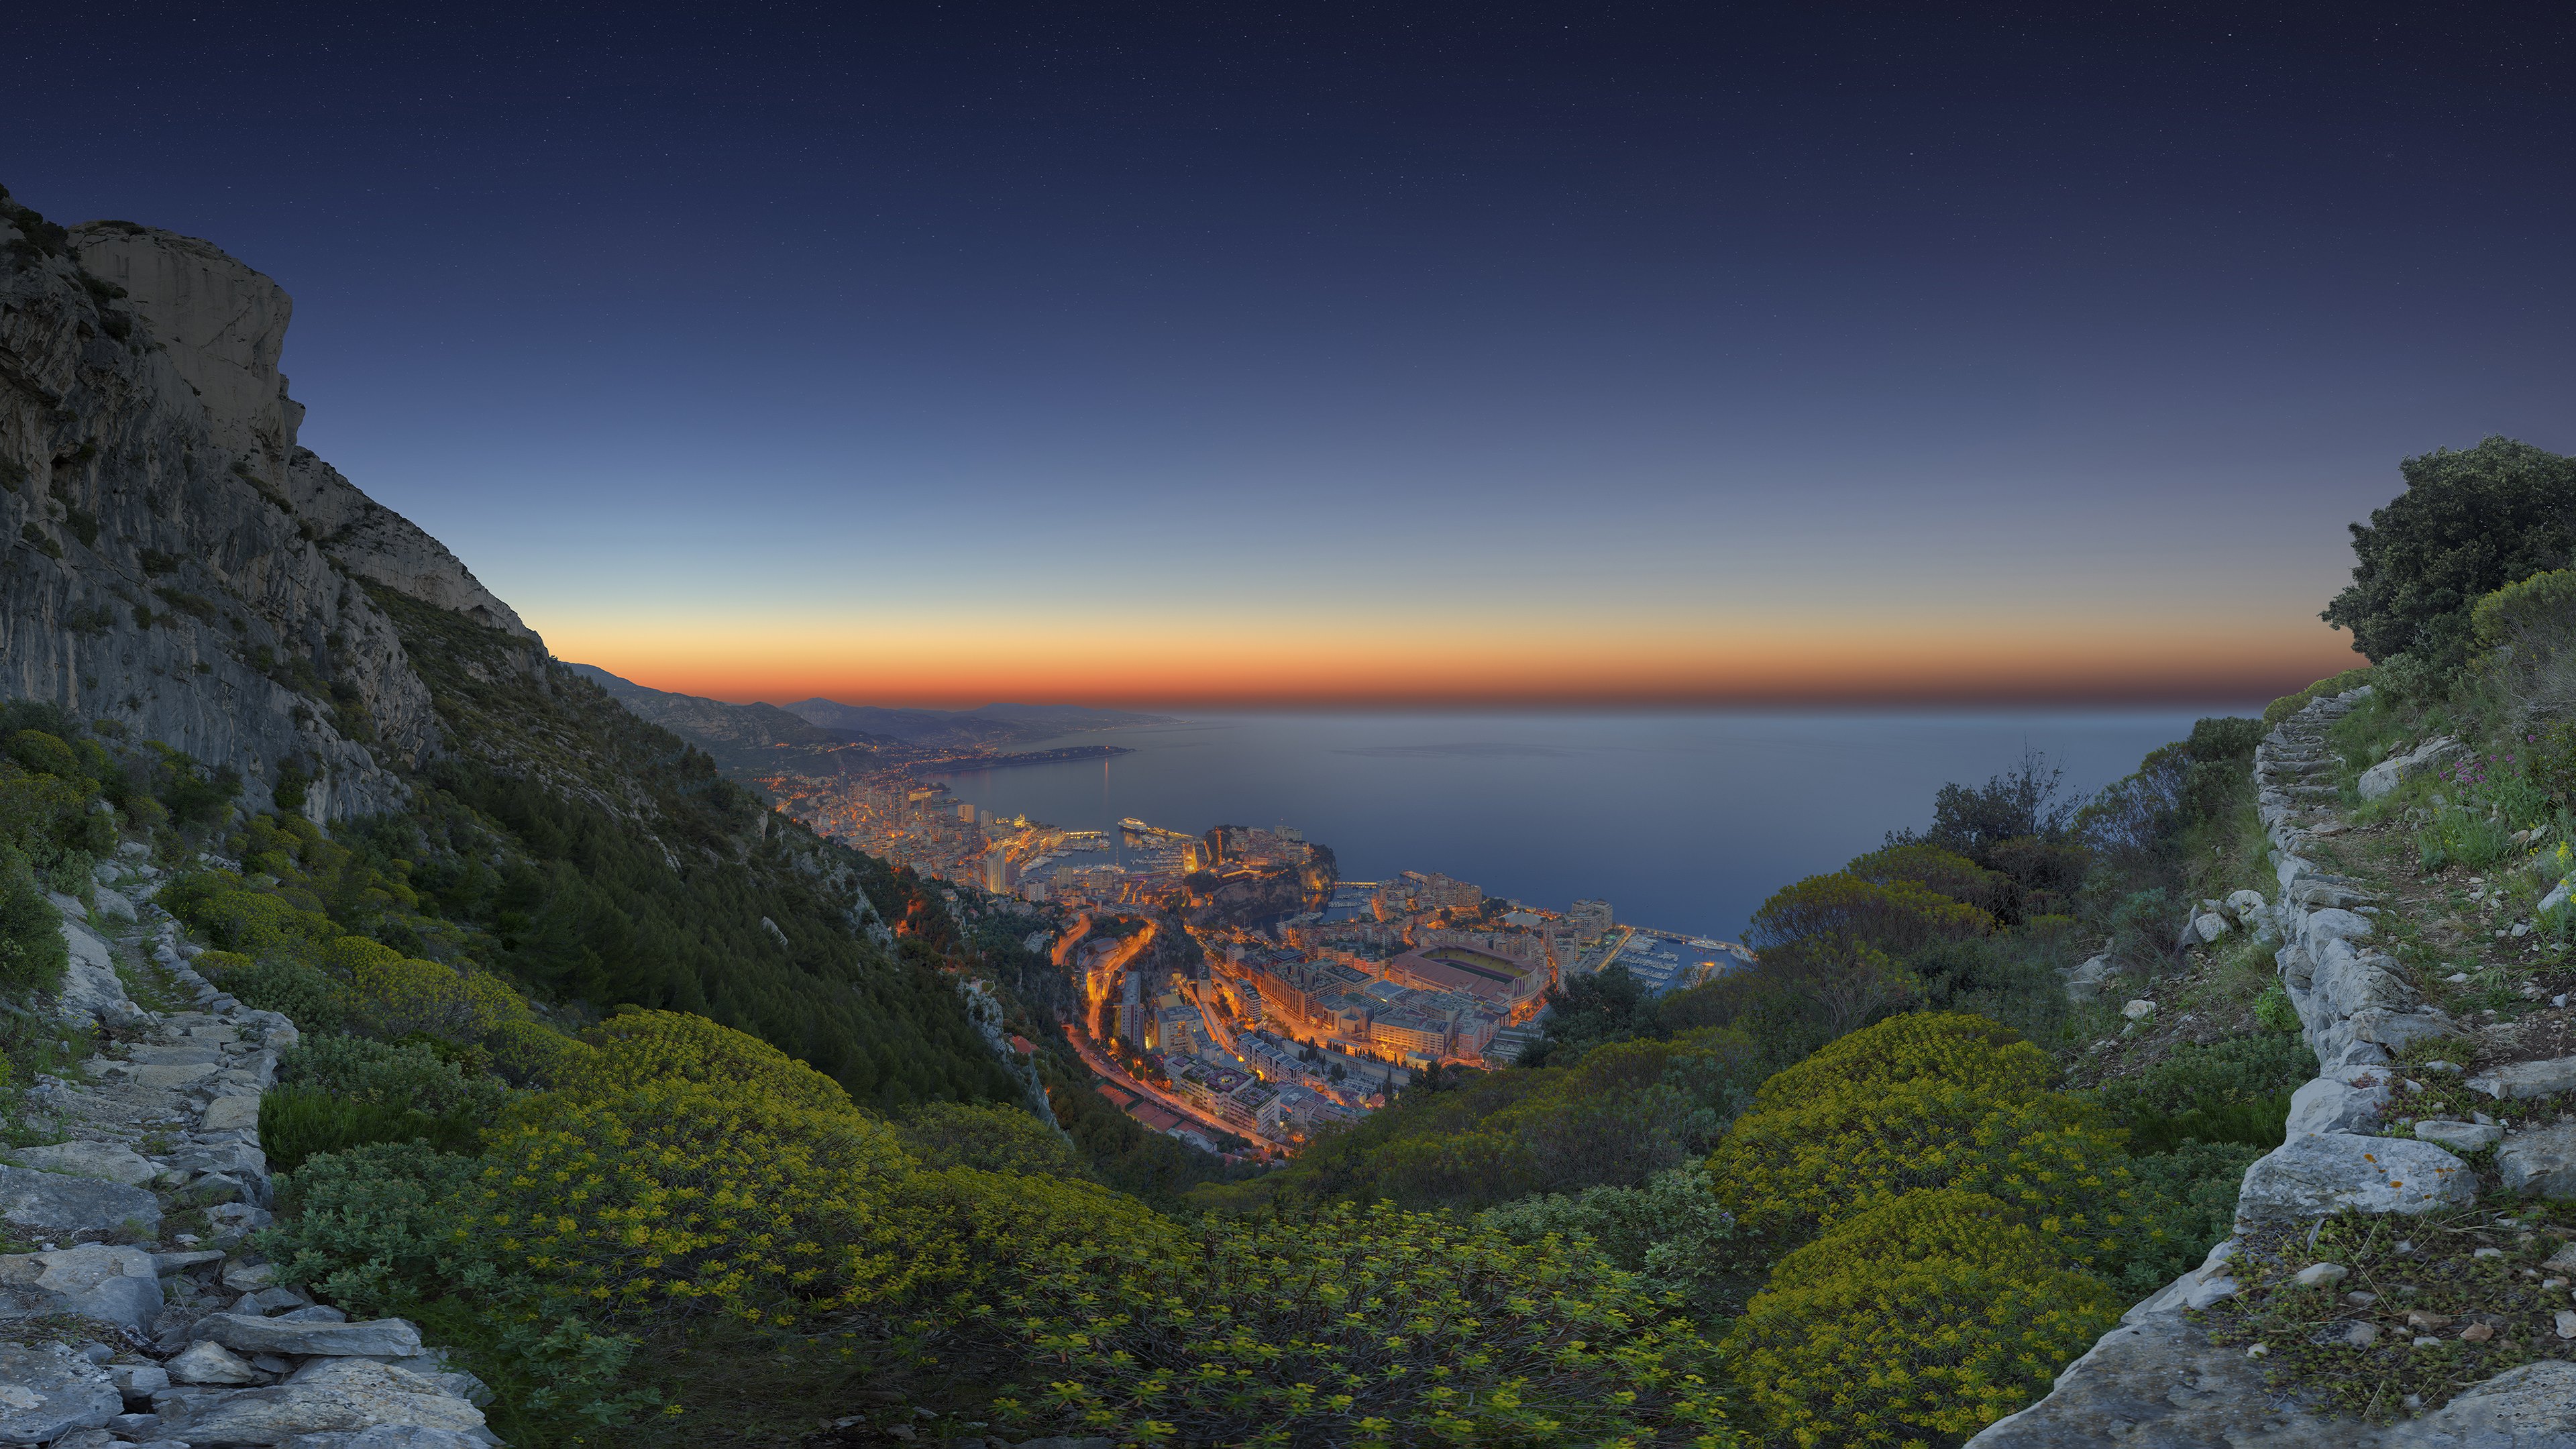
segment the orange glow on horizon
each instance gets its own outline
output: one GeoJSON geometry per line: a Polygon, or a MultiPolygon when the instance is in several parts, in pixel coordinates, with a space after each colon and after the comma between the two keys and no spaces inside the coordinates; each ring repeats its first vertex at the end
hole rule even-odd
{"type": "Polygon", "coordinates": [[[1781,624],[1771,621],[1741,630],[1615,630],[1542,623],[1515,630],[1387,624],[1284,630],[1274,621],[990,628],[902,623],[860,630],[801,621],[552,627],[545,636],[558,657],[597,665],[648,687],[738,702],[823,697],[859,704],[963,709],[999,701],[1129,707],[1880,705],[2012,703],[2110,704],[2271,698],[2363,662],[2344,637],[2312,622],[2260,631],[2223,619],[2160,622],[2070,618],[1781,624]]]}

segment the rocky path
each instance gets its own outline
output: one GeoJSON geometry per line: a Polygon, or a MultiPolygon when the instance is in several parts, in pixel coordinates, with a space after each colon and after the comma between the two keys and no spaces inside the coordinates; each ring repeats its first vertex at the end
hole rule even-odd
{"type": "Polygon", "coordinates": [[[453,1372],[404,1320],[360,1322],[278,1283],[246,1238],[269,1221],[270,1175],[258,1139],[259,1102],[298,1031],[283,1015],[246,1008],[195,973],[173,922],[148,903],[159,873],[132,860],[101,868],[96,911],[57,897],[74,959],[58,1004],[66,1036],[99,1039],[98,1051],[61,1076],[40,1076],[26,1094],[23,1125],[55,1142],[13,1151],[0,1171],[0,1219],[15,1251],[0,1255],[0,1444],[102,1449],[112,1445],[287,1446],[291,1449],[463,1449],[497,1443],[476,1403],[489,1395],[472,1376],[453,1372]],[[129,979],[151,1000],[135,1001],[129,979]]]}
{"type": "MultiPolygon", "coordinates": [[[[2255,758],[2259,806],[2277,869],[2278,891],[2267,903],[2229,902],[2243,925],[2276,938],[2278,971],[2320,1072],[2294,1095],[2286,1142],[2248,1169],[2238,1200],[2234,1234],[2199,1268],[2135,1307],[2036,1404],[1976,1435],[1971,1449],[2047,1449],[2108,1443],[2164,1449],[2576,1449],[2576,1252],[2561,1218],[2477,1207],[2481,1192],[2500,1183],[2529,1199],[2576,1200],[2576,1097],[2576,1058],[2519,1061],[2483,1077],[2422,1054],[2465,1030],[2438,997],[2468,974],[2436,984],[2416,980],[2389,946],[2416,930],[2424,903],[2401,898],[2391,879],[2318,863],[2339,852],[2324,844],[2352,830],[2328,733],[2367,693],[2314,701],[2266,737],[2255,758]],[[2429,1407],[2422,1395],[2376,1400],[2379,1423],[2321,1410],[2320,1383],[2279,1369],[2397,1383],[2416,1370],[2498,1360],[2513,1364],[2429,1407]],[[2331,1225],[2337,1242],[2365,1244],[2329,1263],[2316,1245],[2331,1225]]],[[[2360,788],[2372,798],[2456,748],[2438,740],[2372,770],[2360,788]]],[[[2498,926],[2494,939],[2517,949],[2527,927],[2498,926]]]]}

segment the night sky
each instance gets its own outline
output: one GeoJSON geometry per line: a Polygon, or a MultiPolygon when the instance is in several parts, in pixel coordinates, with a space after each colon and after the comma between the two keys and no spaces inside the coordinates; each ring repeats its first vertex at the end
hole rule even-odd
{"type": "Polygon", "coordinates": [[[298,301],[285,364],[310,412],[303,441],[453,548],[565,656],[692,693],[886,702],[2194,698],[2263,696],[2359,661],[2314,615],[2350,568],[2343,526],[2397,491],[2399,458],[2500,433],[2576,452],[2576,46],[2559,7],[2100,12],[1839,5],[1718,7],[728,7],[274,7],[49,5],[1,26],[0,183],[58,221],[120,216],[209,238],[282,282],[298,301]]]}

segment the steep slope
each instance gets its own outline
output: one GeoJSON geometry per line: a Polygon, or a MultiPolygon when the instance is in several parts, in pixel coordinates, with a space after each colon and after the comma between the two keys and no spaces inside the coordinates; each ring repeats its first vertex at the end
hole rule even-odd
{"type": "Polygon", "coordinates": [[[801,767],[813,765],[817,755],[860,745],[860,758],[876,747],[901,744],[889,736],[827,729],[771,704],[757,703],[744,705],[648,688],[589,664],[567,664],[563,667],[594,683],[638,717],[675,733],[704,749],[728,770],[776,769],[791,763],[801,767]]]}

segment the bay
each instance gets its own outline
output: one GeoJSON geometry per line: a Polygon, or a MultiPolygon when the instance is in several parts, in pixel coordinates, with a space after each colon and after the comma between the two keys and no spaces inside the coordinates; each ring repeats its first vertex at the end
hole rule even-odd
{"type": "Polygon", "coordinates": [[[1474,882],[1489,893],[1560,911],[1575,898],[1609,899],[1620,922],[1733,939],[1772,890],[1878,846],[1888,830],[1926,825],[1943,782],[1981,783],[2035,747],[2064,769],[2067,789],[2084,795],[2133,771],[2147,751],[2183,736],[2201,715],[2259,713],[2259,704],[2194,708],[2057,711],[1480,713],[1268,713],[1194,717],[1184,724],[1070,735],[1019,748],[1116,743],[1132,752],[1097,760],[1021,766],[943,777],[957,798],[996,812],[1113,834],[1121,817],[1198,834],[1214,825],[1293,826],[1334,850],[1344,879],[1376,880],[1410,868],[1474,882]]]}

